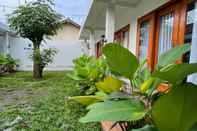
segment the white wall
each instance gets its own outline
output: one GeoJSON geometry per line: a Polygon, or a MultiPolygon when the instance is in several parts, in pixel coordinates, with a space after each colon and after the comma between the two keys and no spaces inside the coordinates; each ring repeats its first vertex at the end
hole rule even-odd
{"type": "MultiPolygon", "coordinates": [[[[57,35],[45,40],[42,44],[41,48],[56,48],[58,52],[54,59],[53,63],[46,67],[46,70],[64,70],[73,66],[73,62],[72,64],[73,59],[82,55],[82,48],[81,41],[78,40],[78,38],[79,28],[77,28],[74,26],[66,24],[63,28],[58,31],[57,35]]],[[[20,65],[18,69],[21,70],[32,70],[32,62],[29,58],[29,55],[32,51],[32,44],[30,40],[24,39],[20,37],[11,37],[10,40],[10,50],[11,54],[15,59],[19,59],[20,61],[20,65]]]]}
{"type": "Polygon", "coordinates": [[[29,39],[24,39],[20,37],[10,37],[10,53],[13,58],[20,60],[19,66],[20,65],[18,69],[21,70],[32,70],[32,62],[29,58],[30,53],[32,52],[32,47],[31,49],[32,44],[31,41],[27,40],[29,39]],[[30,48],[29,46],[30,44],[30,48]]]}
{"type": "Polygon", "coordinates": [[[116,16],[116,30],[120,29],[120,28],[125,26],[129,24],[130,24],[130,46],[129,48],[135,55],[136,51],[136,44],[137,26],[137,20],[142,16],[143,16],[157,8],[165,3],[169,1],[170,0],[142,0],[135,8],[121,7],[117,7],[116,16]]]}

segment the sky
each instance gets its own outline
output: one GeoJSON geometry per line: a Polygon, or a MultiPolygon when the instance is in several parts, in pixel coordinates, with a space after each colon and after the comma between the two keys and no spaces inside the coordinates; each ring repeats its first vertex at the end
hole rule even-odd
{"type": "MultiPolygon", "coordinates": [[[[84,19],[87,14],[89,9],[90,3],[91,0],[54,0],[55,2],[55,7],[56,11],[63,15],[65,18],[69,17],[78,23],[81,24],[83,23],[84,19]]],[[[33,0],[0,0],[0,22],[6,23],[6,15],[12,12],[13,9],[15,8],[20,4],[24,4],[25,2],[26,1],[31,1],[33,0]]]]}

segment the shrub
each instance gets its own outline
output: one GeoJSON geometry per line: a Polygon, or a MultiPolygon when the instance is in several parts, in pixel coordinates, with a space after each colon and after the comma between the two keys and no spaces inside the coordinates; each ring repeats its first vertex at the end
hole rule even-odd
{"type": "Polygon", "coordinates": [[[73,61],[74,65],[74,70],[72,74],[70,75],[69,75],[73,80],[78,81],[79,84],[85,92],[87,94],[92,94],[97,91],[95,84],[97,82],[101,80],[105,77],[108,72],[108,69],[106,61],[103,57],[97,59],[97,58],[90,56],[82,55],[82,56],[78,58],[73,61]]]}
{"type": "Polygon", "coordinates": [[[49,48],[47,49],[43,49],[40,54],[40,51],[34,51],[31,55],[30,53],[30,58],[31,60],[35,60],[35,62],[39,62],[40,63],[40,67],[39,70],[40,68],[40,73],[43,74],[42,71],[43,73],[44,68],[48,65],[53,62],[55,56],[58,52],[57,49],[53,48],[49,48]]]}
{"type": "Polygon", "coordinates": [[[17,60],[16,60],[9,55],[0,55],[0,74],[7,72],[9,72],[10,73],[15,71],[16,69],[16,67],[19,61],[17,60]]]}

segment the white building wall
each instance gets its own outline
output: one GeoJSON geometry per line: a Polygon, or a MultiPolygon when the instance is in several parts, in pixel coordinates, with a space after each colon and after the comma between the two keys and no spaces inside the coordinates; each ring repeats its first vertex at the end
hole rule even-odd
{"type": "Polygon", "coordinates": [[[32,64],[33,64],[31,60],[29,58],[30,53],[32,52],[32,47],[31,49],[32,43],[28,39],[24,39],[20,37],[10,37],[10,53],[12,57],[19,60],[19,65],[20,65],[18,69],[19,70],[32,70],[32,64]]]}
{"type": "MultiPolygon", "coordinates": [[[[45,40],[46,41],[42,42],[41,48],[56,48],[58,52],[54,59],[53,63],[47,66],[45,70],[64,70],[72,67],[73,65],[73,60],[83,54],[82,48],[83,49],[81,44],[82,42],[78,40],[78,35],[79,29],[73,26],[69,25],[65,25],[63,28],[58,31],[57,35],[45,40]]],[[[32,42],[27,39],[24,39],[20,37],[11,37],[10,40],[10,52],[13,58],[21,60],[19,65],[20,65],[18,69],[21,70],[32,70],[33,68],[33,64],[31,60],[30,61],[29,56],[32,51],[32,42]]]]}

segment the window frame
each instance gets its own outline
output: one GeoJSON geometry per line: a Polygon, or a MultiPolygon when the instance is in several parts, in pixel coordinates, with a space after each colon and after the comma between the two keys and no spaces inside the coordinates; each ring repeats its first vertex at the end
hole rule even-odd
{"type": "Polygon", "coordinates": [[[124,34],[126,32],[128,32],[128,37],[127,42],[128,42],[126,46],[128,47],[126,48],[129,48],[130,42],[130,24],[129,24],[125,26],[120,29],[114,33],[114,41],[116,41],[121,44],[123,44],[124,34]]]}
{"type": "MultiPolygon", "coordinates": [[[[139,59],[140,53],[140,28],[142,23],[146,21],[149,21],[150,25],[149,38],[149,42],[147,55],[147,59],[148,67],[153,71],[158,60],[158,52],[159,32],[159,17],[166,13],[170,11],[174,11],[175,12],[174,16],[175,15],[174,25],[175,25],[173,28],[173,36],[172,40],[173,46],[178,46],[176,45],[184,44],[185,27],[187,14],[187,5],[189,1],[190,0],[172,0],[170,1],[156,9],[149,13],[137,19],[137,30],[136,49],[136,54],[139,59]]],[[[182,60],[180,60],[176,62],[182,62],[182,60]]]]}
{"type": "Polygon", "coordinates": [[[154,34],[155,28],[155,12],[151,13],[150,13],[145,16],[144,16],[139,19],[138,18],[137,33],[137,41],[136,52],[138,59],[140,56],[140,41],[141,33],[140,35],[141,24],[146,21],[149,21],[149,25],[150,23],[149,28],[150,28],[149,31],[149,43],[147,51],[147,60],[148,66],[151,70],[152,69],[153,63],[153,54],[154,44],[155,46],[154,42],[154,38],[155,38],[153,34],[154,34]]]}

